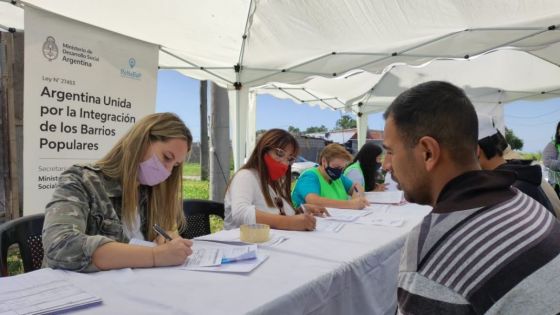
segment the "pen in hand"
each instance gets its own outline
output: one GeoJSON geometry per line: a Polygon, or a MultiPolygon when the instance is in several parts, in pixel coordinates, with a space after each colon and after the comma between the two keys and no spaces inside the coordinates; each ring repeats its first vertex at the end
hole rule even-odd
{"type": "Polygon", "coordinates": [[[324,211],[318,211],[321,213],[317,213],[313,211],[308,211],[307,206],[306,208],[304,204],[301,204],[301,207],[305,214],[306,213],[311,213],[316,216],[321,215],[319,216],[326,217],[324,216],[330,217],[330,213],[324,207],[324,211]]]}
{"type": "Polygon", "coordinates": [[[157,234],[158,234],[164,238],[168,241],[171,241],[172,239],[166,232],[165,230],[161,228],[158,224],[154,224],[153,227],[153,228],[157,234]]]}
{"type": "Polygon", "coordinates": [[[363,197],[365,195],[359,191],[356,185],[353,186],[355,192],[359,194],[358,195],[363,197]]]}

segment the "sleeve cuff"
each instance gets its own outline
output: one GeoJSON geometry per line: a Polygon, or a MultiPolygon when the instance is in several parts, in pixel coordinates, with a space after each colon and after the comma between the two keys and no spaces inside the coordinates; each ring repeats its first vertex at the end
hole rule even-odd
{"type": "Polygon", "coordinates": [[[80,271],[85,272],[92,272],[101,271],[95,265],[92,260],[92,256],[96,249],[100,246],[115,241],[105,236],[99,235],[93,235],[87,237],[85,242],[83,246],[83,251],[85,258],[88,262],[87,266],[80,271]]]}

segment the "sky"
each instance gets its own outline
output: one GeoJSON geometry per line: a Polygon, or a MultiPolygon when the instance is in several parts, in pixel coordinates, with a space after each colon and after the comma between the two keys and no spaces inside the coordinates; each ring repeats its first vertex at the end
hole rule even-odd
{"type": "MultiPolygon", "coordinates": [[[[529,101],[517,101],[505,106],[505,123],[524,143],[523,152],[541,152],[553,135],[556,125],[560,119],[560,98],[546,101],[533,102],[529,101]]],[[[337,120],[345,113],[311,106],[304,104],[298,104],[288,100],[283,100],[267,95],[258,95],[257,100],[257,130],[262,129],[278,128],[287,129],[290,125],[298,128],[302,131],[309,127],[324,125],[330,129],[334,128],[337,120]]],[[[200,140],[200,120],[199,81],[187,77],[173,70],[159,70],[158,75],[158,82],[156,108],[157,112],[173,112],[180,116],[192,132],[196,142],[200,140]]],[[[380,113],[370,115],[368,121],[369,129],[383,129],[384,123],[380,113]]],[[[210,107],[207,112],[210,116],[210,107]]],[[[207,101],[210,103],[210,96],[207,101]]]]}

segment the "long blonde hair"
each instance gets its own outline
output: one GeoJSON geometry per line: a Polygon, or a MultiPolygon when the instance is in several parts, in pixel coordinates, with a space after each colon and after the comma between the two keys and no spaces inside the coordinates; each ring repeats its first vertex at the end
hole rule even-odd
{"type": "MultiPolygon", "coordinates": [[[[131,227],[135,221],[138,202],[138,168],[151,142],[160,141],[164,142],[174,138],[185,139],[190,150],[192,143],[192,136],[190,131],[179,117],[172,113],[158,113],[146,116],[135,124],[113,147],[103,158],[96,162],[105,176],[120,181],[122,188],[122,217],[124,222],[131,227]]],[[[182,175],[183,163],[173,168],[170,176],[163,182],[151,188],[149,196],[147,216],[147,223],[149,228],[155,223],[167,230],[183,229],[185,225],[185,219],[182,209],[182,175]]],[[[153,229],[148,228],[148,239],[153,240],[156,236],[153,229]]]]}

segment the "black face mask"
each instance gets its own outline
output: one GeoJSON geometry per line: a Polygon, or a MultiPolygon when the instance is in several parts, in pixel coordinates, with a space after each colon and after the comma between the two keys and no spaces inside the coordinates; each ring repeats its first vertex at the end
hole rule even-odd
{"type": "Polygon", "coordinates": [[[333,181],[339,179],[341,176],[343,171],[339,168],[333,168],[329,166],[328,165],[325,169],[325,170],[327,174],[333,181]]]}

